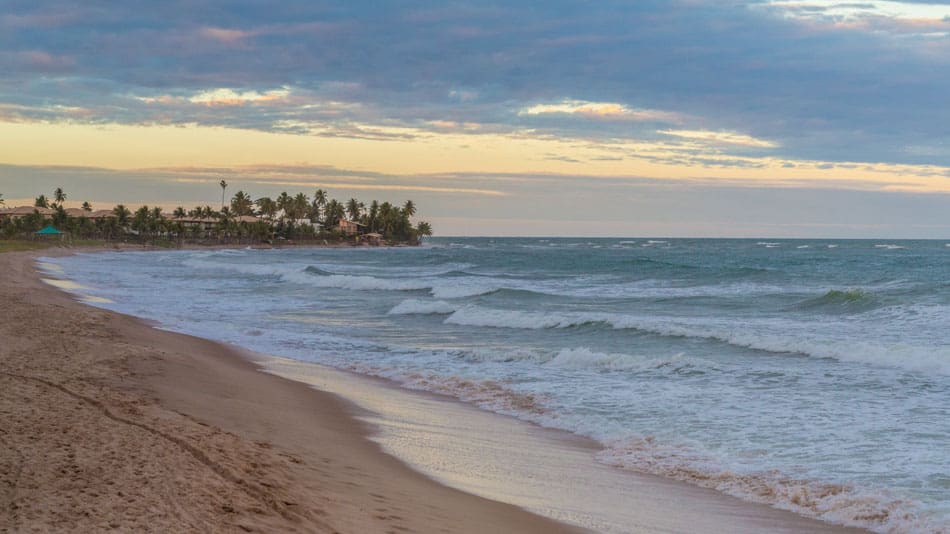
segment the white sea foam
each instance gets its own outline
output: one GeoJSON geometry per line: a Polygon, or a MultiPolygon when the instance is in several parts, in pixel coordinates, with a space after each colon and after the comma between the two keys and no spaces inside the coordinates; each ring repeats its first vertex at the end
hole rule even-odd
{"type": "Polygon", "coordinates": [[[892,244],[877,244],[873,247],[879,249],[891,250],[895,250],[904,249],[905,247],[900,245],[892,244]]]}
{"type": "Polygon", "coordinates": [[[488,309],[476,306],[465,306],[456,311],[446,319],[445,323],[458,325],[503,328],[535,329],[562,328],[579,325],[587,321],[579,321],[577,314],[565,314],[534,312],[526,312],[511,310],[488,309]]]}
{"type": "Polygon", "coordinates": [[[457,307],[447,302],[439,300],[433,301],[426,301],[414,299],[406,299],[396,306],[389,310],[388,315],[410,315],[419,314],[423,315],[430,314],[449,314],[455,312],[457,307]]]}
{"type": "Polygon", "coordinates": [[[41,272],[52,275],[60,275],[64,272],[61,266],[52,262],[50,258],[39,258],[36,262],[37,267],[41,272]]]}
{"type": "Polygon", "coordinates": [[[380,278],[369,276],[326,275],[322,276],[311,276],[306,279],[298,279],[302,282],[319,287],[365,291],[374,290],[397,291],[420,290],[431,289],[431,283],[423,280],[413,279],[398,279],[380,278]]]}

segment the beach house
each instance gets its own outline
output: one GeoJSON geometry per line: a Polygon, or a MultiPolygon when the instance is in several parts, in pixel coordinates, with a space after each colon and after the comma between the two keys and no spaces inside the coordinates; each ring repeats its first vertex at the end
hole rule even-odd
{"type": "Polygon", "coordinates": [[[40,207],[28,206],[19,206],[21,207],[16,207],[5,210],[0,210],[0,219],[16,219],[30,215],[35,211],[44,216],[52,216],[55,212],[53,209],[40,207]]]}
{"type": "Polygon", "coordinates": [[[336,227],[336,229],[345,235],[350,236],[355,236],[361,234],[361,227],[365,226],[356,222],[348,220],[342,217],[336,227]]]}

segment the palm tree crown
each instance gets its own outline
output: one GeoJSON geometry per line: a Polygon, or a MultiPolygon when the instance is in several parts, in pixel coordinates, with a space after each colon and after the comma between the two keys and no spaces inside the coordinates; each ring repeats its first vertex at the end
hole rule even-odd
{"type": "Polygon", "coordinates": [[[223,209],[225,206],[225,192],[228,185],[226,181],[222,179],[219,184],[222,189],[222,198],[221,205],[223,209]]]}
{"type": "Polygon", "coordinates": [[[253,215],[253,202],[248,194],[242,191],[238,191],[231,200],[231,210],[236,216],[253,215]]]}

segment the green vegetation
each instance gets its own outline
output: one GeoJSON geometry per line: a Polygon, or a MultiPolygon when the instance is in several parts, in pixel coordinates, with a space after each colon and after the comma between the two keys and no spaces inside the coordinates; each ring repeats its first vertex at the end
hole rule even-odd
{"type": "Polygon", "coordinates": [[[0,238],[11,242],[32,242],[36,231],[50,224],[66,233],[66,240],[73,245],[80,240],[119,241],[148,244],[156,246],[179,246],[186,243],[205,244],[241,244],[305,242],[391,244],[418,244],[421,238],[432,235],[431,225],[423,220],[413,226],[412,219],[417,210],[411,199],[400,207],[387,202],[372,201],[368,206],[354,197],[343,203],[329,197],[324,190],[317,190],[312,198],[302,192],[292,196],[284,191],[275,199],[264,197],[254,199],[245,191],[237,191],[226,205],[224,194],[229,184],[221,180],[222,206],[218,211],[210,206],[199,206],[189,209],[179,206],[168,215],[158,207],[141,206],[134,210],[120,204],[108,210],[94,211],[90,203],[84,202],[81,208],[68,210],[63,206],[67,196],[62,188],[56,188],[51,200],[43,194],[35,199],[32,213],[28,208],[0,211],[0,238]]]}

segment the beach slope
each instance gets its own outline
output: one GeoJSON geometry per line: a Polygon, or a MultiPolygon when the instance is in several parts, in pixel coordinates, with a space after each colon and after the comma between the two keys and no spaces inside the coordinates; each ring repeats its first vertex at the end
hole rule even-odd
{"type": "Polygon", "coordinates": [[[557,532],[571,529],[511,506],[447,488],[409,469],[366,438],[368,428],[351,416],[354,408],[338,397],[259,371],[232,348],[208,341],[155,329],[137,319],[86,306],[43,283],[34,268],[35,252],[0,254],[0,310],[0,532],[121,530],[153,531],[448,532],[557,532]]]}

